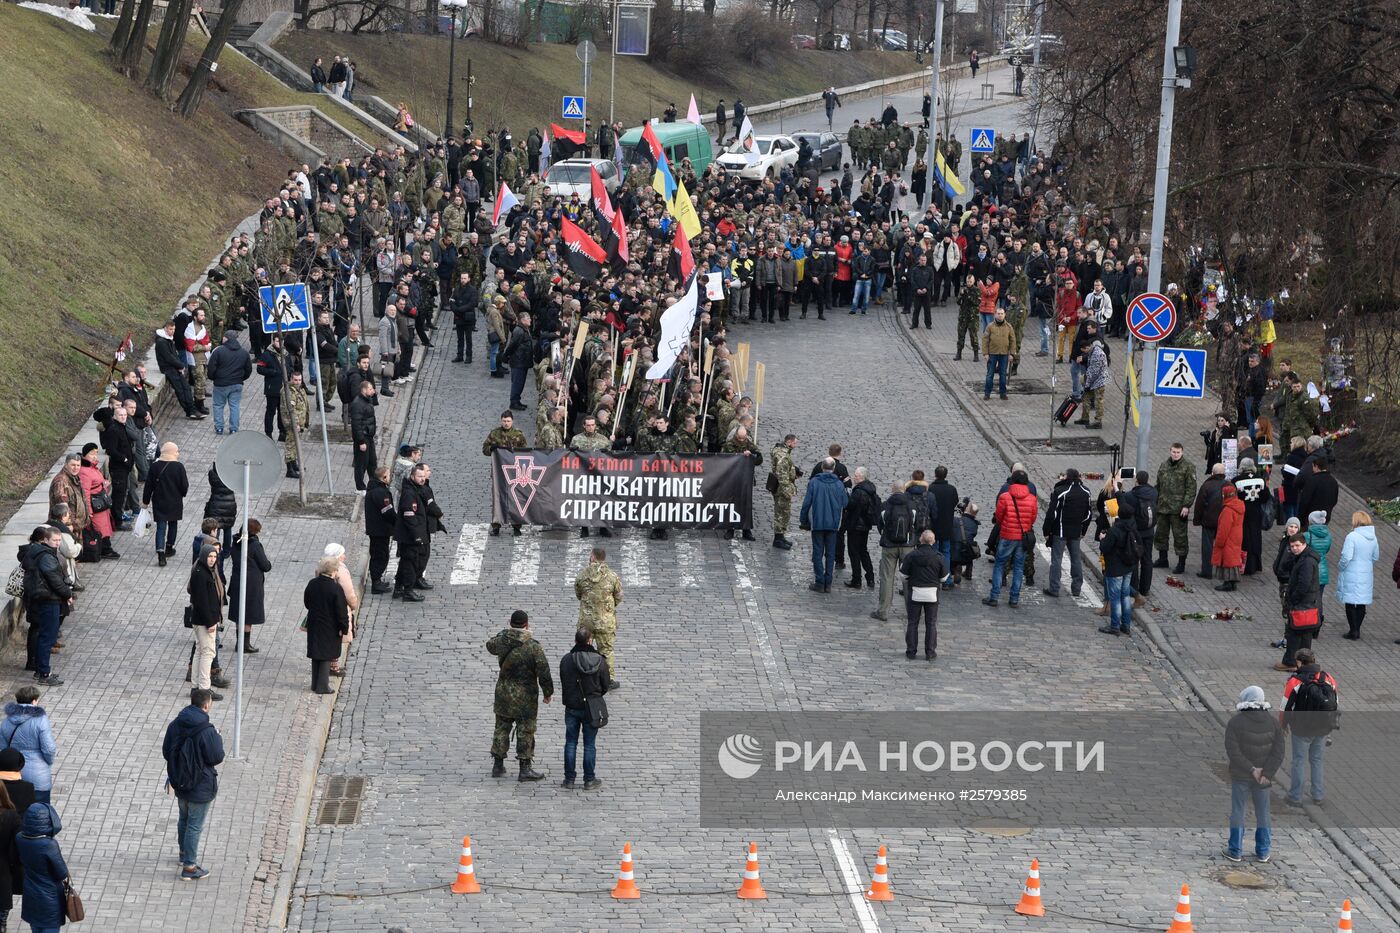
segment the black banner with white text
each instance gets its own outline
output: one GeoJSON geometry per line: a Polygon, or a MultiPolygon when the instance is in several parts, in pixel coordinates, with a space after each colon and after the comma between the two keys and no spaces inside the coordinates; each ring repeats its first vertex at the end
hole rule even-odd
{"type": "Polygon", "coordinates": [[[732,454],[617,454],[601,451],[579,452],[566,450],[495,450],[492,463],[493,523],[603,527],[652,526],[735,529],[752,527],[754,461],[748,456],[732,454]]]}

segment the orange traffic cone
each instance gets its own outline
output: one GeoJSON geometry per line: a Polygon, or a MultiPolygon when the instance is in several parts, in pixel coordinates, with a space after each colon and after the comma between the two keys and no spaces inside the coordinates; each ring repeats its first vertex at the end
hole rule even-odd
{"type": "Polygon", "coordinates": [[[1038,859],[1033,859],[1020,902],[1015,908],[1016,913],[1027,916],[1044,916],[1045,910],[1041,900],[1040,881],[1038,859]]]}
{"type": "Polygon", "coordinates": [[[1175,914],[1167,933],[1193,933],[1193,927],[1190,914],[1190,902],[1189,885],[1183,884],[1181,890],[1175,914]]]}
{"type": "Polygon", "coordinates": [[[766,899],[767,895],[761,884],[759,870],[759,863],[756,843],[750,843],[742,884],[736,896],[742,899],[766,899]]]}
{"type": "Polygon", "coordinates": [[[617,882],[610,895],[616,899],[639,899],[641,895],[639,890],[634,881],[633,864],[630,842],[624,844],[617,882]]]}
{"type": "Polygon", "coordinates": [[[464,837],[462,850],[457,871],[456,879],[451,888],[452,893],[459,894],[469,894],[480,893],[480,888],[475,877],[469,837],[464,837]]]}
{"type": "Polygon", "coordinates": [[[872,875],[872,882],[865,895],[868,901],[890,901],[894,899],[889,881],[887,862],[887,851],[885,846],[881,845],[878,850],[877,858],[872,875]]]}
{"type": "Polygon", "coordinates": [[[1352,933],[1353,927],[1351,916],[1351,902],[1348,898],[1343,904],[1338,926],[1338,933],[1352,933]]]}

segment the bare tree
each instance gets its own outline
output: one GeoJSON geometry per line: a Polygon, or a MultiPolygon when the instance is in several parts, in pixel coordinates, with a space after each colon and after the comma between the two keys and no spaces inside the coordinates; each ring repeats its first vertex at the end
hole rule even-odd
{"type": "Polygon", "coordinates": [[[168,99],[187,31],[193,0],[171,0],[166,9],[166,15],[159,35],[150,70],[146,76],[145,87],[163,99],[168,99]]]}
{"type": "Polygon", "coordinates": [[[117,25],[109,42],[108,50],[111,55],[116,56],[120,55],[130,34],[134,20],[134,16],[136,8],[136,0],[123,0],[122,6],[117,25]]]}
{"type": "Polygon", "coordinates": [[[140,0],[129,34],[118,58],[118,64],[121,70],[129,76],[133,76],[139,67],[144,54],[146,37],[153,8],[153,0],[140,0]]]}
{"type": "Polygon", "coordinates": [[[183,117],[189,118],[197,111],[202,101],[207,85],[235,22],[242,0],[226,0],[216,27],[207,44],[202,55],[175,106],[183,117]]]}

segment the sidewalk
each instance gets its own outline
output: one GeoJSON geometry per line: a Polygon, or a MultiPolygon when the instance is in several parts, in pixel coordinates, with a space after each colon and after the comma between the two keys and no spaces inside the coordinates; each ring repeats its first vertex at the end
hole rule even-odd
{"type": "MultiPolygon", "coordinates": [[[[208,496],[207,474],[218,446],[211,419],[187,422],[173,405],[157,406],[159,439],[177,442],[191,482],[174,556],[164,570],[155,564],[153,534],[141,541],[124,531],[113,539],[121,560],[80,565],[79,576],[86,587],[64,629],[65,649],[54,657],[53,670],[66,681],[39,700],[52,719],[57,745],[52,799],[66,826],[58,839],[95,928],[107,931],[281,930],[292,878],[303,842],[315,773],[335,701],[311,695],[304,637],[298,629],[302,592],[326,543],[344,543],[352,572],[364,565],[365,547],[352,480],[350,446],[338,410],[328,414],[336,495],[329,498],[316,407],[312,398],[312,427],[302,439],[302,468],[310,497],[307,509],[298,504],[296,481],[287,479],[266,493],[254,495],[251,514],[263,523],[262,541],[274,568],[266,580],[266,624],[256,629],[252,641],[261,652],[245,656],[242,760],[232,760],[234,691],[229,687],[210,713],[230,757],[220,769],[220,791],[205,832],[201,858],[211,877],[192,885],[177,880],[176,800],[165,793],[161,744],[167,723],[188,703],[189,685],[183,680],[191,639],[181,623],[193,544],[208,496]]],[[[409,385],[379,406],[381,463],[395,446],[412,393],[409,385]]],[[[257,376],[245,385],[240,428],[261,431],[264,401],[257,376]]],[[[23,669],[23,647],[11,645],[0,662],[9,690],[33,682],[23,669]]],[[[228,678],[235,677],[234,626],[229,623],[218,655],[228,678]]],[[[362,673],[352,656],[349,677],[362,673]]]]}
{"type": "MultiPolygon", "coordinates": [[[[951,300],[948,306],[934,309],[934,330],[909,331],[909,318],[889,304],[876,309],[886,328],[900,327],[955,399],[1008,462],[1020,460],[1045,494],[1059,471],[1070,466],[1106,474],[1111,464],[1108,446],[1123,440],[1125,389],[1125,341],[1111,342],[1113,382],[1106,392],[1104,430],[1054,424],[1054,447],[1047,447],[1054,407],[1069,391],[1068,364],[1054,365],[1054,355],[1035,357],[1040,338],[1028,321],[1018,374],[1009,381],[1010,401],[982,400],[985,364],[972,361],[970,352],[954,362],[957,311],[951,300]]],[[[1271,702],[1278,704],[1287,675],[1271,670],[1283,653],[1268,646],[1283,633],[1277,591],[1269,566],[1281,529],[1265,532],[1265,573],[1243,580],[1237,593],[1216,593],[1211,582],[1198,578],[1200,530],[1192,527],[1184,589],[1167,586],[1168,571],[1156,569],[1147,610],[1138,610],[1138,618],[1165,652],[1177,654],[1176,666],[1188,685],[1212,710],[1232,711],[1237,693],[1250,683],[1263,686],[1271,702]],[[1182,612],[1209,612],[1233,608],[1251,618],[1230,622],[1181,620],[1182,612]]],[[[1400,634],[1400,593],[1390,580],[1390,566],[1400,542],[1395,526],[1377,522],[1381,559],[1375,567],[1374,601],[1359,643],[1342,640],[1343,610],[1330,587],[1322,602],[1326,624],[1316,647],[1321,664],[1339,683],[1344,710],[1374,712],[1400,709],[1395,683],[1400,677],[1400,648],[1392,643],[1400,634]]],[[[1203,480],[1204,450],[1198,433],[1211,425],[1220,402],[1209,389],[1204,400],[1156,399],[1148,469],[1154,478],[1172,443],[1180,440],[1203,480]]],[[[1373,830],[1348,832],[1396,884],[1400,882],[1400,830],[1373,830]]],[[[1353,511],[1368,511],[1360,496],[1344,486],[1330,526],[1334,541],[1328,561],[1333,577],[1353,511]]],[[[1130,466],[1135,458],[1137,431],[1128,421],[1126,446],[1130,466]]],[[[1098,619],[1081,607],[1081,625],[1098,624],[1098,619]]],[[[1096,494],[1103,481],[1085,481],[1096,494]]]]}

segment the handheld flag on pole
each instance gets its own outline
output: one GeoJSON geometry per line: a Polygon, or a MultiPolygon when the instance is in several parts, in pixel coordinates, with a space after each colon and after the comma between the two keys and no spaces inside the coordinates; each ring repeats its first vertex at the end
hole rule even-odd
{"type": "Polygon", "coordinates": [[[611,225],[617,244],[614,259],[624,265],[630,261],[630,248],[628,242],[628,235],[625,222],[620,211],[614,211],[611,225]]]}
{"type": "Polygon", "coordinates": [[[650,122],[643,127],[642,140],[645,144],[655,167],[655,172],[653,180],[653,188],[661,194],[666,201],[670,201],[675,195],[676,183],[664,151],[650,122]]]}
{"type": "Polygon", "coordinates": [[[681,224],[677,223],[673,243],[668,260],[668,273],[681,281],[685,281],[690,278],[695,269],[695,265],[689,241],[681,224]]]}
{"type": "Polygon", "coordinates": [[[618,134],[614,130],[613,135],[613,156],[614,162],[617,168],[619,179],[626,179],[626,168],[622,148],[618,134]]]}
{"type": "Polygon", "coordinates": [[[1139,392],[1137,381],[1137,375],[1132,353],[1128,353],[1126,371],[1130,407],[1132,420],[1135,428],[1140,427],[1140,414],[1138,406],[1139,392]]]}
{"type": "Polygon", "coordinates": [[[592,204],[594,210],[600,217],[600,221],[610,225],[613,219],[614,209],[610,197],[596,168],[590,164],[590,172],[592,204]]]}
{"type": "Polygon", "coordinates": [[[496,198],[492,221],[493,227],[498,226],[502,216],[519,203],[518,199],[505,182],[502,181],[496,198]]]}
{"type": "Polygon", "coordinates": [[[682,181],[678,180],[675,197],[667,205],[668,210],[676,220],[679,229],[683,231],[686,238],[693,238],[700,235],[702,228],[693,203],[682,181]]]}
{"type": "Polygon", "coordinates": [[[758,161],[759,155],[756,149],[754,127],[746,113],[737,135],[737,146],[736,151],[745,156],[750,165],[758,161]]]}
{"type": "Polygon", "coordinates": [[[583,130],[571,130],[561,127],[557,124],[551,123],[550,128],[553,139],[552,155],[555,161],[571,158],[586,145],[586,136],[583,130]]]}
{"type": "Polygon", "coordinates": [[[541,142],[540,163],[540,174],[543,175],[547,172],[552,160],[551,151],[550,137],[547,132],[541,142]]]}
{"type": "Polygon", "coordinates": [[[941,152],[935,151],[935,160],[933,168],[935,178],[948,198],[953,201],[965,195],[965,189],[961,184],[956,174],[950,170],[941,152]]]}
{"type": "Polygon", "coordinates": [[[647,380],[660,380],[667,376],[681,353],[687,346],[698,307],[697,277],[692,275],[688,282],[685,296],[670,306],[661,316],[661,331],[656,350],[657,360],[646,372],[647,380]]]}
{"type": "Polygon", "coordinates": [[[699,127],[702,123],[696,100],[692,92],[690,98],[687,116],[687,121],[699,127]]]}
{"type": "Polygon", "coordinates": [[[590,237],[567,217],[562,217],[561,222],[561,230],[567,249],[565,259],[571,270],[585,280],[591,282],[597,279],[608,260],[606,252],[590,237]]]}

